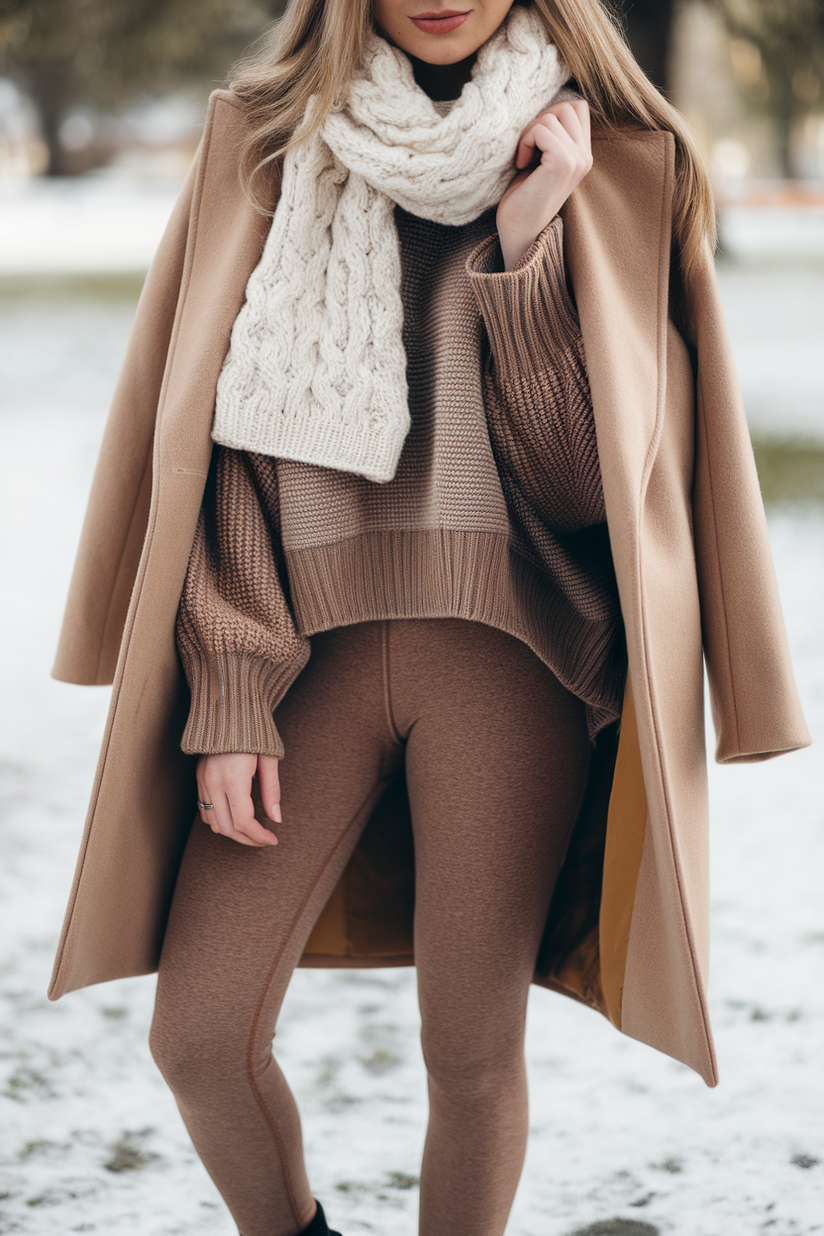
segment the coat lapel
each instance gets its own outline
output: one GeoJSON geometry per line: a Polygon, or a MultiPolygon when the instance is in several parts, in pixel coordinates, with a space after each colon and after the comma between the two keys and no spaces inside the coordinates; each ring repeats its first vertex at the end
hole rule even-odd
{"type": "MultiPolygon", "coordinates": [[[[659,426],[666,380],[665,349],[667,319],[674,149],[671,134],[635,132],[624,135],[605,134],[593,141],[595,161],[592,170],[565,207],[565,257],[579,313],[592,395],[607,512],[612,535],[626,527],[632,537],[659,426]]],[[[630,542],[618,546],[619,552],[632,552],[630,542]]]]}
{"type": "MultiPolygon", "coordinates": [[[[187,270],[172,341],[166,382],[160,404],[156,461],[167,469],[186,468],[207,473],[211,454],[211,428],[216,387],[235,319],[244,301],[248,279],[260,259],[271,220],[247,199],[238,169],[238,147],[243,138],[246,124],[243,112],[225,91],[215,98],[213,119],[204,138],[201,175],[193,206],[189,238],[187,270]]],[[[274,173],[269,184],[272,203],[276,202],[278,183],[274,173]]]]}

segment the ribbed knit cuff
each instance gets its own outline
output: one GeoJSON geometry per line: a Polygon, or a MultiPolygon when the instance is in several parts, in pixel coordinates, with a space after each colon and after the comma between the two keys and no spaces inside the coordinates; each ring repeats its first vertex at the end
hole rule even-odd
{"type": "Polygon", "coordinates": [[[308,660],[308,644],[288,664],[275,666],[257,658],[219,654],[206,661],[189,657],[181,650],[184,669],[191,691],[191,709],[181,742],[182,750],[188,754],[215,754],[237,752],[283,756],[284,748],[273,720],[274,709],[308,660]]]}
{"type": "Polygon", "coordinates": [[[502,271],[498,235],[486,238],[467,259],[467,271],[485,322],[495,364],[501,379],[523,378],[524,374],[554,367],[555,354],[577,344],[580,334],[578,315],[567,286],[563,252],[563,221],[557,216],[540,234],[510,272],[502,271]]]}

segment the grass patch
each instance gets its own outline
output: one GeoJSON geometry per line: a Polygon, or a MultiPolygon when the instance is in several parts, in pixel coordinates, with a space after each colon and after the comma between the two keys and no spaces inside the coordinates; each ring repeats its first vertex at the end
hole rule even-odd
{"type": "Polygon", "coordinates": [[[387,1173],[388,1182],[391,1188],[402,1190],[409,1190],[419,1185],[420,1180],[419,1176],[399,1171],[391,1171],[387,1173]]]}
{"type": "Polygon", "coordinates": [[[21,1065],[12,1073],[7,1082],[5,1093],[7,1097],[20,1102],[25,1102],[34,1097],[45,1097],[51,1095],[51,1087],[45,1074],[39,1070],[29,1066],[21,1065]]]}
{"type": "Polygon", "coordinates": [[[819,1166],[820,1160],[816,1157],[800,1153],[797,1153],[791,1157],[791,1164],[806,1170],[819,1166]]]}
{"type": "Polygon", "coordinates": [[[159,1156],[144,1150],[141,1144],[152,1130],[145,1130],[137,1133],[125,1132],[121,1138],[110,1146],[111,1157],[104,1165],[105,1169],[113,1173],[119,1173],[140,1170],[152,1162],[157,1160],[159,1156]]]}
{"type": "Polygon", "coordinates": [[[328,1057],[321,1061],[316,1080],[317,1085],[321,1087],[329,1086],[335,1082],[340,1071],[342,1061],[335,1057],[328,1057]]]}
{"type": "Polygon", "coordinates": [[[145,279],[144,273],[128,273],[4,275],[0,277],[0,302],[18,302],[22,300],[46,300],[60,303],[81,300],[109,303],[120,302],[136,303],[145,279]]]}
{"type": "Polygon", "coordinates": [[[682,1160],[676,1157],[668,1157],[659,1163],[652,1165],[654,1169],[671,1174],[680,1174],[683,1170],[683,1165],[682,1160]]]}
{"type": "Polygon", "coordinates": [[[61,1150],[64,1148],[59,1144],[47,1139],[35,1139],[25,1143],[18,1152],[18,1158],[23,1161],[42,1155],[47,1154],[55,1150],[61,1150]]]}
{"type": "Polygon", "coordinates": [[[824,444],[791,440],[763,438],[754,440],[753,444],[761,489],[765,504],[771,505],[789,502],[823,504],[824,500],[824,444]]]}
{"type": "Polygon", "coordinates": [[[381,1075],[402,1062],[400,1058],[388,1050],[377,1049],[369,1057],[361,1058],[361,1062],[367,1071],[376,1075],[381,1075]]]}
{"type": "Polygon", "coordinates": [[[343,1180],[335,1183],[335,1189],[339,1192],[346,1194],[355,1194],[370,1191],[370,1186],[362,1182],[347,1180],[343,1180]]]}

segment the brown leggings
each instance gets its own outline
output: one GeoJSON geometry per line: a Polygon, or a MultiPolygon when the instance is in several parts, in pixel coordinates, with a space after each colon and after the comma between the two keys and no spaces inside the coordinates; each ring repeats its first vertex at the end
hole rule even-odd
{"type": "Polygon", "coordinates": [[[244,1236],[293,1236],[310,1222],[315,1208],[303,1161],[299,1118],[294,1099],[272,1055],[272,1040],[283,996],[309,935],[387,782],[405,765],[413,825],[416,869],[415,954],[431,1110],[419,1186],[421,1236],[502,1236],[522,1167],[527,1135],[527,1097],[523,1046],[527,995],[552,892],[588,774],[589,752],[583,707],[522,642],[495,629],[456,618],[365,623],[314,636],[310,661],[275,714],[286,752],[281,768],[283,822],[277,848],[258,850],[241,846],[196,822],[186,849],[163,947],[151,1041],[153,1055],[174,1093],[191,1138],[244,1236]]]}

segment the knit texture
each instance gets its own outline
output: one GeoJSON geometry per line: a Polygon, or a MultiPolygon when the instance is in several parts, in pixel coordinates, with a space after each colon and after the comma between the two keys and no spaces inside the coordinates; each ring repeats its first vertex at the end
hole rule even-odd
{"type": "Polygon", "coordinates": [[[394,475],[410,424],[402,331],[401,266],[393,205],[427,220],[457,226],[471,222],[499,201],[513,174],[516,142],[523,127],[556,98],[568,75],[535,12],[516,5],[499,31],[480,49],[472,78],[446,116],[415,83],[409,58],[374,33],[369,38],[363,65],[353,80],[346,106],[328,117],[319,133],[290,150],[285,157],[281,193],[260,263],[248,281],[246,302],[237,318],[218,385],[212,438],[223,445],[360,474],[374,482],[388,482],[394,475]]]}
{"type": "Polygon", "coordinates": [[[216,452],[205,492],[177,621],[177,645],[194,694],[184,741],[185,749],[204,753],[259,752],[282,757],[283,748],[271,714],[309,656],[309,644],[295,629],[288,598],[288,583],[276,548],[279,544],[276,480],[270,471],[255,469],[254,458],[235,452],[216,452]]]}
{"type": "Polygon", "coordinates": [[[181,604],[177,640],[193,698],[183,749],[195,752],[243,750],[282,754],[271,711],[309,654],[305,637],[321,630],[377,619],[457,617],[494,626],[521,639],[586,706],[590,736],[620,715],[625,677],[625,648],[606,525],[594,423],[578,320],[564,274],[562,220],[554,220],[511,272],[504,273],[492,212],[459,229],[425,221],[397,209],[411,426],[393,482],[378,486],[356,474],[217,447],[181,604]]]}

